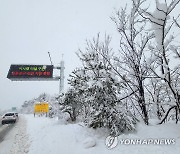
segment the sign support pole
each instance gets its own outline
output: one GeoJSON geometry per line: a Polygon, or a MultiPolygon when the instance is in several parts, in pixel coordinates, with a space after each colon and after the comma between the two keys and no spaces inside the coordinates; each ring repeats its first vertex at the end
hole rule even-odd
{"type": "Polygon", "coordinates": [[[59,85],[60,83],[59,88],[59,94],[63,93],[64,91],[64,69],[65,69],[64,65],[64,61],[62,60],[60,63],[60,81],[59,85]]]}

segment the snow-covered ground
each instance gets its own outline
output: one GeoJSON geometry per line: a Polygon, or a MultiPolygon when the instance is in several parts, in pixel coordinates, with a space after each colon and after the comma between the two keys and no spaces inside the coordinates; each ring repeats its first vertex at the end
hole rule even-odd
{"type": "Polygon", "coordinates": [[[0,145],[0,154],[51,154],[73,154],[101,154],[121,154],[119,153],[127,154],[131,153],[138,154],[150,154],[154,153],[159,154],[179,154],[180,150],[180,124],[168,123],[161,125],[156,125],[146,126],[143,124],[139,124],[137,127],[137,132],[129,134],[125,134],[121,135],[118,139],[118,145],[114,148],[109,150],[105,144],[105,140],[108,134],[105,130],[100,129],[96,130],[89,129],[85,127],[81,124],[71,124],[67,123],[63,120],[51,119],[44,117],[35,117],[35,119],[33,115],[21,115],[19,120],[14,127],[6,137],[4,141],[0,145]],[[137,141],[136,144],[130,141],[137,141]]]}

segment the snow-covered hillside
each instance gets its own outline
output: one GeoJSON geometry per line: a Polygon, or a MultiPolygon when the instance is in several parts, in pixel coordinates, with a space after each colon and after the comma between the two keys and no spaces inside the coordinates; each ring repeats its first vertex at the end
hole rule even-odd
{"type": "Polygon", "coordinates": [[[105,144],[105,140],[109,133],[102,129],[95,130],[84,127],[81,123],[71,124],[63,120],[54,119],[50,119],[45,117],[35,117],[32,114],[28,115],[21,115],[19,120],[16,124],[14,128],[8,135],[0,145],[0,154],[26,154],[24,153],[32,154],[60,154],[98,154],[102,153],[105,154],[121,154],[119,153],[127,154],[131,153],[138,154],[150,154],[154,153],[159,154],[179,154],[180,148],[180,124],[169,123],[162,125],[158,125],[152,124],[151,126],[147,126],[143,124],[138,124],[137,128],[137,132],[129,134],[123,134],[118,137],[118,145],[114,148],[109,150],[105,144]],[[165,142],[153,144],[154,143],[149,144],[143,143],[145,144],[133,144],[128,141],[132,140],[158,140],[162,141],[167,140],[171,141],[165,144],[165,142]]]}

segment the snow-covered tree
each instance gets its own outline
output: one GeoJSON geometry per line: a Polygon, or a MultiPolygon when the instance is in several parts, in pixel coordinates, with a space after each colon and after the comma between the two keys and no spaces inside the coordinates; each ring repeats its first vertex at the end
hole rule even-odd
{"type": "Polygon", "coordinates": [[[179,78],[180,68],[179,70],[180,63],[179,58],[177,61],[174,57],[177,57],[178,57],[179,53],[179,46],[176,42],[177,37],[175,37],[176,26],[175,28],[174,25],[177,25],[177,19],[179,16],[178,14],[177,17],[173,17],[173,18],[170,16],[173,11],[178,5],[180,1],[180,0],[176,0],[166,1],[168,0],[161,1],[157,0],[156,3],[156,7],[154,11],[155,12],[151,12],[146,9],[139,9],[139,13],[144,19],[148,20],[151,25],[151,28],[155,35],[155,43],[151,45],[149,49],[153,53],[157,60],[156,61],[157,68],[161,68],[161,72],[157,69],[152,68],[151,70],[153,75],[157,78],[161,79],[165,84],[164,84],[168,89],[171,93],[170,95],[174,98],[171,102],[171,106],[168,110],[167,113],[161,122],[161,123],[164,122],[168,115],[170,111],[170,110],[175,109],[176,113],[176,123],[178,120],[178,114],[180,114],[180,85],[179,78]]]}
{"type": "Polygon", "coordinates": [[[160,120],[162,119],[165,114],[165,112],[169,107],[171,104],[171,95],[170,95],[168,90],[165,85],[161,81],[159,78],[150,78],[146,87],[146,100],[148,103],[149,104],[148,109],[149,113],[151,118],[155,118],[156,117],[160,120]]]}
{"type": "MultiPolygon", "coordinates": [[[[130,13],[127,13],[127,7],[116,12],[116,16],[112,18],[116,25],[118,31],[120,35],[120,54],[115,60],[119,66],[119,68],[115,67],[117,74],[119,73],[120,78],[126,83],[125,89],[126,89],[127,96],[125,97],[133,103],[137,103],[139,107],[136,109],[141,111],[140,115],[142,116],[145,123],[148,124],[148,114],[149,108],[152,103],[156,103],[157,107],[157,112],[161,112],[165,110],[164,104],[169,106],[167,113],[163,119],[161,123],[165,120],[171,109],[175,109],[177,122],[178,118],[178,114],[180,113],[179,106],[180,97],[179,90],[179,61],[179,47],[175,40],[176,39],[175,35],[172,31],[175,24],[178,25],[178,17],[171,19],[170,15],[179,3],[179,0],[163,1],[156,0],[156,7],[154,12],[149,12],[147,5],[149,1],[147,0],[132,0],[132,5],[130,13]],[[165,88],[161,88],[161,86],[158,86],[159,89],[153,89],[156,90],[152,93],[148,86],[150,82],[156,80],[160,84],[165,86],[165,88]],[[146,93],[150,93],[152,102],[148,101],[146,93]],[[159,104],[162,100],[167,101],[168,99],[172,101],[161,104],[159,104]],[[169,95],[166,97],[162,97],[165,93],[169,95]],[[160,97],[162,98],[158,98],[157,94],[161,94],[160,97]],[[160,74],[159,68],[161,68],[161,72],[160,74]],[[177,57],[176,63],[174,63],[177,57]]],[[[154,83],[152,83],[151,88],[153,88],[154,83]]],[[[160,113],[158,113],[160,117],[160,113]]]]}
{"type": "Polygon", "coordinates": [[[122,132],[126,130],[134,130],[135,128],[136,119],[126,107],[126,102],[122,102],[119,98],[121,98],[120,95],[121,83],[119,80],[117,75],[112,68],[110,64],[113,56],[112,50],[109,45],[111,40],[109,36],[105,37],[105,41],[103,42],[100,41],[99,34],[97,38],[92,41],[87,41],[87,46],[85,51],[79,50],[78,55],[83,64],[83,67],[76,70],[72,72],[71,77],[69,81],[79,99],[80,100],[84,110],[84,121],[88,126],[93,128],[104,127],[109,129],[112,135],[118,135],[122,132]]]}
{"type": "Polygon", "coordinates": [[[145,124],[149,125],[149,117],[153,114],[157,115],[158,119],[162,120],[161,123],[164,122],[171,110],[175,108],[176,122],[178,121],[178,115],[180,112],[180,81],[179,46],[174,42],[175,38],[174,34],[171,32],[173,25],[178,25],[178,21],[177,18],[173,18],[170,23],[170,14],[178,4],[180,0],[173,0],[169,3],[165,0],[163,4],[156,0],[156,7],[153,13],[148,11],[149,8],[144,8],[148,1],[146,0],[132,0],[132,5],[130,13],[127,13],[127,7],[116,12],[116,15],[112,19],[115,23],[120,36],[120,48],[118,54],[114,55],[110,46],[111,39],[109,36],[105,36],[105,41],[100,41],[99,35],[91,41],[87,41],[87,47],[83,50],[79,50],[78,55],[79,58],[82,62],[82,67],[75,70],[70,74],[69,84],[71,85],[70,90],[65,94],[64,105],[65,110],[76,117],[77,113],[82,115],[85,123],[89,126],[95,128],[100,127],[104,127],[109,129],[113,135],[117,135],[126,130],[133,130],[137,119],[141,116],[145,124]],[[176,64],[172,66],[172,61],[176,58],[178,60],[176,64]]]}
{"type": "Polygon", "coordinates": [[[138,10],[138,8],[140,8],[144,1],[140,0],[132,0],[132,8],[130,12],[131,13],[127,13],[127,8],[123,8],[119,11],[117,11],[115,17],[112,17],[112,19],[115,23],[118,31],[120,35],[120,46],[119,55],[115,60],[117,63],[118,67],[116,70],[121,78],[126,84],[127,98],[129,99],[128,95],[132,97],[133,97],[134,101],[132,102],[136,102],[141,112],[141,115],[146,125],[147,124],[148,126],[148,118],[147,105],[145,99],[145,80],[149,73],[148,70],[146,62],[146,56],[148,53],[147,49],[150,42],[154,37],[154,34],[151,32],[146,32],[145,29],[147,22],[147,21],[140,16],[138,10]]]}

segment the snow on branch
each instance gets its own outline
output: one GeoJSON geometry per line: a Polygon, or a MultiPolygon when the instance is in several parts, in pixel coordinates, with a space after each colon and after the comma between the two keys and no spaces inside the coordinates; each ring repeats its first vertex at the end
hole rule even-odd
{"type": "Polygon", "coordinates": [[[180,0],[173,0],[168,7],[167,13],[170,14],[175,7],[177,6],[180,1],[180,0]]]}

